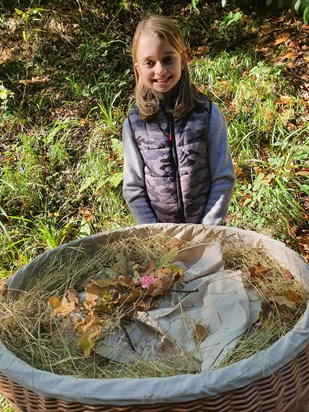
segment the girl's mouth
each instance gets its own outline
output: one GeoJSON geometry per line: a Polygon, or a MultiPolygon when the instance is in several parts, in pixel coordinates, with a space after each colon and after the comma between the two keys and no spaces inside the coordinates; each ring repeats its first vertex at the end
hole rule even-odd
{"type": "Polygon", "coordinates": [[[154,79],[154,82],[160,85],[164,85],[165,84],[170,80],[171,76],[167,77],[169,78],[163,79],[154,79]]]}

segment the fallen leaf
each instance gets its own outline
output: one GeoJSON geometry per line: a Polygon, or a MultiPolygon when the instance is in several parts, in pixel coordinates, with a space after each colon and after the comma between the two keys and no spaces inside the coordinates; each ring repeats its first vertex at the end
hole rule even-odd
{"type": "Polygon", "coordinates": [[[77,324],[75,326],[76,331],[82,335],[86,335],[92,338],[97,338],[101,333],[101,326],[100,328],[101,321],[99,317],[96,313],[92,312],[89,312],[87,316],[81,321],[79,320],[77,324]]]}
{"type": "Polygon", "coordinates": [[[89,280],[85,287],[85,291],[88,293],[96,295],[97,297],[101,297],[105,294],[109,294],[110,289],[114,287],[116,284],[116,279],[109,279],[111,278],[101,279],[94,278],[89,280]]]}
{"type": "Polygon", "coordinates": [[[258,264],[257,265],[253,267],[249,267],[248,269],[249,271],[250,277],[254,279],[259,278],[263,278],[266,273],[270,271],[270,269],[267,269],[262,266],[263,265],[258,264]]]}
{"type": "Polygon", "coordinates": [[[92,293],[87,290],[86,293],[85,299],[83,303],[83,305],[86,309],[91,310],[97,305],[98,295],[94,293],[92,293]]]}
{"type": "Polygon", "coordinates": [[[51,296],[49,299],[49,305],[51,308],[53,310],[60,306],[61,303],[59,298],[56,296],[51,296]]]}
{"type": "Polygon", "coordinates": [[[77,344],[79,348],[83,350],[84,353],[84,357],[88,357],[90,355],[91,351],[95,346],[95,340],[90,337],[86,335],[83,336],[82,335],[77,344]]]}
{"type": "MultiPolygon", "coordinates": [[[[59,305],[55,307],[54,306],[53,312],[56,316],[63,317],[67,317],[75,308],[75,302],[69,302],[66,297],[63,297],[61,300],[59,305]]],[[[57,298],[55,297],[50,297],[49,300],[50,305],[54,305],[57,304],[57,298]]]]}
{"type": "Polygon", "coordinates": [[[283,61],[281,60],[291,59],[295,59],[300,56],[298,55],[300,54],[292,52],[288,52],[288,53],[284,55],[279,57],[280,60],[283,61]]]}
{"type": "Polygon", "coordinates": [[[3,297],[7,295],[8,290],[8,286],[6,282],[4,281],[6,280],[0,280],[0,296],[2,296],[3,297]]]}
{"type": "Polygon", "coordinates": [[[126,257],[123,253],[117,253],[115,257],[116,257],[116,261],[113,265],[111,269],[117,274],[122,275],[126,275],[130,274],[130,268],[129,263],[126,257]]]}
{"type": "Polygon", "coordinates": [[[133,279],[132,278],[128,276],[120,275],[117,279],[117,284],[119,284],[119,285],[131,288],[133,288],[135,287],[135,283],[133,279]]]}
{"type": "Polygon", "coordinates": [[[166,293],[174,282],[174,280],[173,276],[169,273],[165,273],[163,271],[159,273],[158,273],[156,277],[155,278],[154,283],[147,288],[147,292],[146,294],[153,297],[162,295],[166,293]]]}
{"type": "Polygon", "coordinates": [[[171,238],[166,241],[165,245],[169,250],[177,248],[178,250],[182,245],[182,243],[179,239],[175,238],[171,238]]]}
{"type": "Polygon", "coordinates": [[[200,324],[196,324],[195,327],[195,329],[196,339],[198,343],[202,342],[208,335],[207,329],[204,326],[200,324]]]}
{"type": "Polygon", "coordinates": [[[282,104],[295,105],[295,103],[296,103],[294,98],[290,96],[287,95],[283,95],[281,96],[277,99],[275,103],[278,104],[282,104]]]}
{"type": "Polygon", "coordinates": [[[75,289],[71,288],[70,287],[67,291],[66,295],[67,299],[69,302],[73,302],[77,305],[81,304],[80,303],[80,299],[79,295],[75,289]]]}
{"type": "Polygon", "coordinates": [[[286,298],[293,302],[297,305],[299,305],[300,304],[302,300],[302,296],[298,293],[294,291],[290,290],[287,290],[285,293],[286,298]]]}
{"type": "Polygon", "coordinates": [[[139,277],[143,277],[142,276],[151,274],[154,271],[155,267],[155,261],[152,260],[148,262],[139,275],[139,277]]]}
{"type": "Polygon", "coordinates": [[[172,263],[178,254],[179,253],[179,249],[178,248],[174,248],[162,256],[160,258],[157,264],[158,269],[159,268],[165,266],[167,266],[172,263]]]}
{"type": "Polygon", "coordinates": [[[278,45],[283,43],[287,41],[288,40],[290,36],[289,33],[284,33],[286,34],[279,36],[281,37],[276,38],[275,42],[274,40],[274,45],[278,45]]]}

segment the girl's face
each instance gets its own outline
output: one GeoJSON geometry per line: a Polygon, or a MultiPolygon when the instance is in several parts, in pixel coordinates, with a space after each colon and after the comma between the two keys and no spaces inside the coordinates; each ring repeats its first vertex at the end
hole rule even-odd
{"type": "Polygon", "coordinates": [[[158,36],[159,35],[144,34],[139,38],[136,54],[136,58],[135,69],[138,80],[142,82],[146,87],[161,93],[169,92],[178,82],[180,79],[182,70],[185,66],[185,58],[165,39],[158,36]]]}

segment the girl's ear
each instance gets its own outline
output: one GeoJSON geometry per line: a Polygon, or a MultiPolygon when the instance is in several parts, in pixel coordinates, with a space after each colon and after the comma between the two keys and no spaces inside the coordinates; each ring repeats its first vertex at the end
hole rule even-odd
{"type": "Polygon", "coordinates": [[[138,65],[138,63],[135,63],[134,66],[135,77],[138,79],[140,77],[140,73],[138,65]]]}

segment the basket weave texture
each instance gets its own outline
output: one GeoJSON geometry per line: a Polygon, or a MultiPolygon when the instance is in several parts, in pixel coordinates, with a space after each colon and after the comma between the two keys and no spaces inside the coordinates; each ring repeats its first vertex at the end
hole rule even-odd
{"type": "Polygon", "coordinates": [[[57,411],[88,412],[147,412],[160,412],[164,411],[171,412],[200,412],[204,411],[233,412],[301,412],[309,399],[309,345],[304,351],[275,373],[269,377],[258,380],[245,387],[210,397],[203,398],[188,402],[178,403],[166,403],[150,405],[129,405],[123,406],[101,405],[89,405],[42,397],[38,394],[28,390],[0,373],[0,393],[6,397],[17,411],[24,412],[53,412],[57,411]]]}

